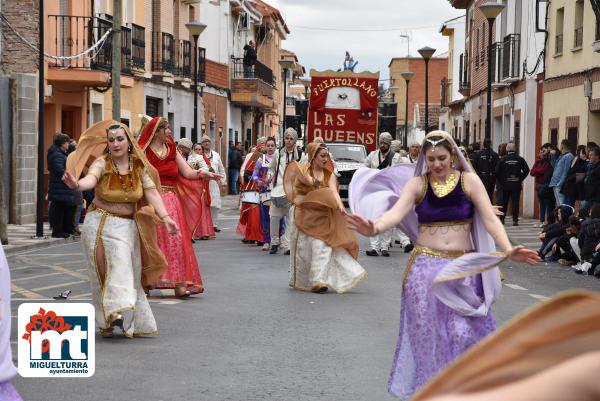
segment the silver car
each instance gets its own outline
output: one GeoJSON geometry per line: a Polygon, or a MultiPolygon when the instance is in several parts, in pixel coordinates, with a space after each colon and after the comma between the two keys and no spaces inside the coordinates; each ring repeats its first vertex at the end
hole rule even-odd
{"type": "Polygon", "coordinates": [[[339,190],[340,196],[345,203],[347,203],[348,193],[348,186],[355,171],[359,168],[364,166],[364,162],[367,156],[367,151],[364,145],[355,143],[340,142],[326,144],[335,162],[336,166],[339,185],[339,190]]]}

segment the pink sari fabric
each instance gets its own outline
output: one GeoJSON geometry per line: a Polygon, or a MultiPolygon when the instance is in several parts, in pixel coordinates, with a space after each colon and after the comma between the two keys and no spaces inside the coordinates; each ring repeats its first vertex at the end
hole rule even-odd
{"type": "Polygon", "coordinates": [[[164,225],[157,225],[157,231],[158,243],[166,258],[168,263],[168,269],[160,278],[158,283],[155,288],[171,289],[178,285],[185,284],[188,290],[193,294],[202,293],[204,290],[203,284],[197,260],[191,242],[191,233],[186,222],[186,216],[184,215],[180,200],[176,193],[169,191],[162,194],[162,198],[166,208],[171,217],[177,224],[181,232],[181,236],[173,235],[169,234],[164,225]]]}
{"type": "Polygon", "coordinates": [[[204,237],[208,237],[214,240],[215,236],[214,225],[212,219],[210,207],[211,202],[209,188],[209,181],[201,181],[200,184],[201,188],[200,207],[201,213],[199,223],[194,227],[193,238],[198,239],[204,237]]]}

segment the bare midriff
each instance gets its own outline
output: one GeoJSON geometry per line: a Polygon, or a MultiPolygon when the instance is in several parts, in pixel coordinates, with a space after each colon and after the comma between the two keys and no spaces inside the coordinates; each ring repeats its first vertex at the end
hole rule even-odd
{"type": "Polygon", "coordinates": [[[464,224],[434,225],[419,225],[419,233],[417,243],[419,245],[438,250],[447,251],[469,251],[473,249],[471,238],[471,223],[462,223],[464,224]]]}
{"type": "Polygon", "coordinates": [[[135,211],[136,203],[125,203],[109,202],[105,201],[101,198],[95,197],[93,201],[94,205],[97,207],[105,210],[116,215],[129,216],[133,215],[135,211]]]}

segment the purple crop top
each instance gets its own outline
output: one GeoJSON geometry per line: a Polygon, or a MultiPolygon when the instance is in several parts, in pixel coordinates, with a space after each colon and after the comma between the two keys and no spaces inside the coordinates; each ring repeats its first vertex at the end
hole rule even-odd
{"type": "Polygon", "coordinates": [[[420,202],[416,205],[415,210],[418,217],[419,224],[427,224],[445,222],[461,222],[471,220],[474,214],[474,206],[471,200],[468,198],[463,189],[463,177],[461,172],[459,181],[453,190],[447,195],[440,198],[434,192],[430,184],[427,176],[423,176],[423,183],[426,187],[426,191],[420,202]]]}

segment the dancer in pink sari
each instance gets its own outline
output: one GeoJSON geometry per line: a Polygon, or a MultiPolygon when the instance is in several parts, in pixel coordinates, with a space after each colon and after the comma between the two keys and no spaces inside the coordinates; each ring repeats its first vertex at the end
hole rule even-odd
{"type": "Polygon", "coordinates": [[[193,170],[178,152],[174,143],[168,121],[161,117],[155,117],[142,129],[139,139],[139,143],[151,164],[157,169],[161,181],[163,201],[171,217],[180,228],[181,236],[170,235],[164,227],[159,226],[157,230],[159,244],[168,262],[168,269],[160,278],[155,288],[166,289],[174,289],[176,296],[183,297],[204,292],[204,288],[197,260],[191,243],[192,237],[191,228],[196,226],[201,217],[201,184],[197,179],[217,179],[219,175],[201,170],[193,170]],[[185,202],[180,201],[185,198],[185,202]]]}

